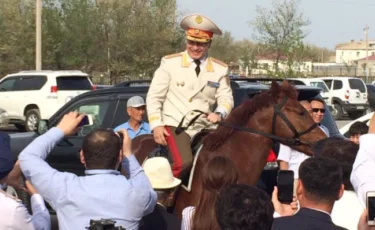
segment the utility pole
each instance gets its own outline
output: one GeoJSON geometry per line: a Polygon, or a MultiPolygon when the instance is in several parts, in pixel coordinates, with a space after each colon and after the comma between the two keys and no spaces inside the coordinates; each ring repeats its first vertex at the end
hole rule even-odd
{"type": "Polygon", "coordinates": [[[367,24],[365,28],[364,28],[366,39],[365,37],[366,41],[366,70],[365,68],[366,74],[366,84],[368,81],[369,70],[368,65],[368,30],[369,28],[367,24]]]}
{"type": "Polygon", "coordinates": [[[36,70],[41,70],[42,68],[42,35],[41,31],[42,7],[42,0],[36,0],[36,70]]]}

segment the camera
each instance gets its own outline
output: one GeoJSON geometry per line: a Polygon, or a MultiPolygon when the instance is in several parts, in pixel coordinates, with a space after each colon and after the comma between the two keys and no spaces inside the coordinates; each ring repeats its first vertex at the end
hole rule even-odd
{"type": "Polygon", "coordinates": [[[86,229],[93,230],[126,230],[126,229],[120,226],[119,227],[115,227],[115,223],[117,222],[109,219],[102,219],[100,220],[90,220],[90,226],[88,227],[86,227],[86,229]]]}

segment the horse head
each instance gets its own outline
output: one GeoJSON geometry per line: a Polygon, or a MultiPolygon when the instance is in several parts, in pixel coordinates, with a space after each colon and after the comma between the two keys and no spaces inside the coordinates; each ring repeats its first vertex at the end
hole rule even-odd
{"type": "Polygon", "coordinates": [[[214,133],[207,136],[205,142],[208,149],[212,151],[223,145],[237,131],[244,133],[248,133],[257,134],[255,138],[262,137],[266,137],[290,146],[295,149],[310,155],[313,154],[311,146],[316,142],[327,137],[323,131],[315,124],[307,110],[302,106],[298,100],[298,91],[286,81],[280,85],[274,81],[269,90],[260,93],[233,110],[224,123],[229,125],[220,126],[214,133]]]}
{"type": "Polygon", "coordinates": [[[272,123],[271,132],[278,136],[291,141],[279,141],[284,144],[292,147],[292,148],[310,155],[313,154],[311,146],[320,140],[328,137],[326,135],[322,130],[312,119],[310,114],[301,104],[297,99],[298,97],[298,91],[286,81],[284,80],[281,85],[273,82],[271,87],[269,93],[273,100],[274,105],[270,107],[273,121],[272,123]]]}

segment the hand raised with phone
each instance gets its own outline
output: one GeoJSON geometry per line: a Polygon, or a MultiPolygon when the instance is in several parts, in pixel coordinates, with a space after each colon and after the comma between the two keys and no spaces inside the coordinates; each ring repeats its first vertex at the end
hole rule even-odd
{"type": "Polygon", "coordinates": [[[132,141],[128,134],[127,130],[123,129],[120,129],[117,133],[122,140],[122,145],[123,157],[129,157],[131,154],[132,141]]]}
{"type": "Polygon", "coordinates": [[[82,120],[86,115],[84,114],[80,114],[77,112],[70,112],[66,114],[65,114],[57,126],[64,134],[66,136],[72,135],[78,132],[80,128],[79,125],[82,120]]]}

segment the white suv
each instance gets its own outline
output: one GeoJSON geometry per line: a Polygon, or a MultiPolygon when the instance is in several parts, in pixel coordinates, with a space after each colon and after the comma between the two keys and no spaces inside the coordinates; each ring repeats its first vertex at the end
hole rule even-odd
{"type": "Polygon", "coordinates": [[[9,124],[13,124],[19,129],[29,131],[34,131],[37,127],[39,119],[48,119],[60,108],[68,101],[74,97],[80,94],[94,89],[93,85],[87,74],[80,71],[50,71],[44,70],[42,71],[22,71],[18,73],[8,75],[0,80],[0,107],[6,111],[9,119],[9,124]]]}
{"type": "Polygon", "coordinates": [[[324,81],[330,90],[329,94],[329,98],[330,102],[333,106],[332,114],[336,119],[340,119],[346,112],[351,119],[355,119],[365,114],[368,107],[367,89],[365,83],[360,78],[352,77],[323,77],[318,79],[320,79],[324,81]]]}

